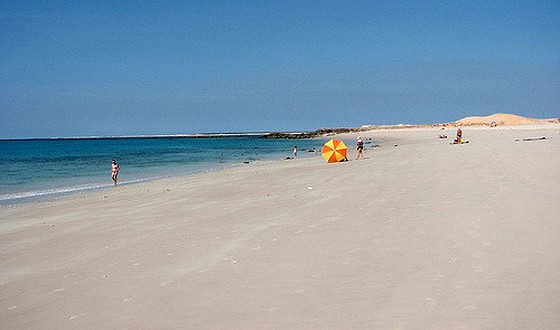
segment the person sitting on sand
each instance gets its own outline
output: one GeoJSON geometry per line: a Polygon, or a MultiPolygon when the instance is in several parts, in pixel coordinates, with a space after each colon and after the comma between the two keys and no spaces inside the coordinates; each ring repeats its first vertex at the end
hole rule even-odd
{"type": "Polygon", "coordinates": [[[445,128],[442,128],[442,134],[439,135],[439,138],[442,139],[446,139],[447,137],[447,135],[443,133],[445,133],[445,128]]]}
{"type": "Polygon", "coordinates": [[[120,168],[119,164],[113,158],[112,163],[112,179],[114,183],[114,186],[117,186],[118,176],[120,168]]]}
{"type": "Polygon", "coordinates": [[[456,139],[454,140],[454,144],[459,144],[463,143],[462,132],[460,128],[458,128],[456,135],[456,139]]]}
{"type": "Polygon", "coordinates": [[[361,158],[362,160],[363,158],[363,153],[364,143],[360,136],[357,139],[357,153],[356,160],[361,158]]]}

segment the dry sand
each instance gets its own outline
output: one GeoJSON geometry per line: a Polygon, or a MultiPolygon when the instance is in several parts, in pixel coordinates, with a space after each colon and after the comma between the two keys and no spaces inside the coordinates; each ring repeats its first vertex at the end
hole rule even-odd
{"type": "MultiPolygon", "coordinates": [[[[559,125],[512,128],[463,128],[463,136],[470,144],[450,145],[455,131],[447,129],[448,140],[438,140],[439,129],[411,129],[360,133],[367,143],[370,137],[383,145],[375,149],[366,143],[365,160],[327,165],[320,156],[287,161],[253,164],[220,172],[156,181],[45,202],[0,208],[0,329],[135,329],[146,328],[205,329],[323,329],[327,328],[408,329],[497,329],[560,328],[560,129],[559,125]],[[543,136],[550,139],[526,142],[515,139],[543,136]]],[[[356,135],[346,135],[347,142],[353,143],[356,135]]]]}

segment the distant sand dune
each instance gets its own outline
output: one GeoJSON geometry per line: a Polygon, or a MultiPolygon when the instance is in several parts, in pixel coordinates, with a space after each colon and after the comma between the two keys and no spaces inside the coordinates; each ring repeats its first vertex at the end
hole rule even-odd
{"type": "Polygon", "coordinates": [[[486,125],[490,126],[494,125],[499,126],[526,125],[536,124],[551,123],[556,123],[560,122],[560,118],[547,119],[543,119],[529,118],[512,114],[497,113],[489,116],[477,116],[467,117],[462,119],[455,122],[455,124],[464,126],[486,125]]]}
{"type": "MultiPolygon", "coordinates": [[[[552,118],[544,119],[530,118],[512,114],[499,113],[487,116],[474,116],[468,117],[452,122],[428,124],[409,124],[387,125],[363,125],[360,127],[353,130],[356,131],[364,131],[384,129],[392,130],[396,129],[425,128],[447,126],[511,126],[560,124],[560,118],[552,118]]],[[[323,132],[315,131],[315,135],[324,135],[323,132]]],[[[344,133],[341,130],[335,133],[344,133]]]]}

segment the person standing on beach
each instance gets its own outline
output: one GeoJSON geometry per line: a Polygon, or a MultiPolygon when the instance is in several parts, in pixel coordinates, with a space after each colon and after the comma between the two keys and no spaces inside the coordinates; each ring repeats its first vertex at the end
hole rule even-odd
{"type": "Polygon", "coordinates": [[[118,176],[120,168],[119,164],[113,158],[112,163],[112,179],[114,183],[114,186],[117,186],[118,176]]]}
{"type": "Polygon", "coordinates": [[[363,153],[364,143],[360,136],[357,139],[357,153],[356,160],[359,159],[363,159],[363,153]]]}
{"type": "Polygon", "coordinates": [[[298,152],[297,146],[294,146],[293,152],[294,158],[295,160],[297,157],[297,150],[298,152]]]}

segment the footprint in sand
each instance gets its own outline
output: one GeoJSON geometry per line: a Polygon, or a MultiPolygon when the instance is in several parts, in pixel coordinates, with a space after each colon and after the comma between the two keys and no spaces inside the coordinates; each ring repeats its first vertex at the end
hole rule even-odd
{"type": "Polygon", "coordinates": [[[436,305],[436,300],[430,297],[429,297],[425,298],[425,300],[426,304],[431,306],[436,305]]]}
{"type": "Polygon", "coordinates": [[[54,293],[61,292],[67,290],[64,288],[58,288],[60,289],[56,289],[50,292],[50,293],[54,293]]]}
{"type": "Polygon", "coordinates": [[[444,275],[442,274],[437,274],[433,276],[432,279],[434,281],[439,281],[444,278],[444,275]]]}
{"type": "Polygon", "coordinates": [[[68,319],[71,320],[78,318],[78,317],[86,315],[86,313],[79,313],[81,314],[71,315],[73,316],[68,316],[68,319]]]}

